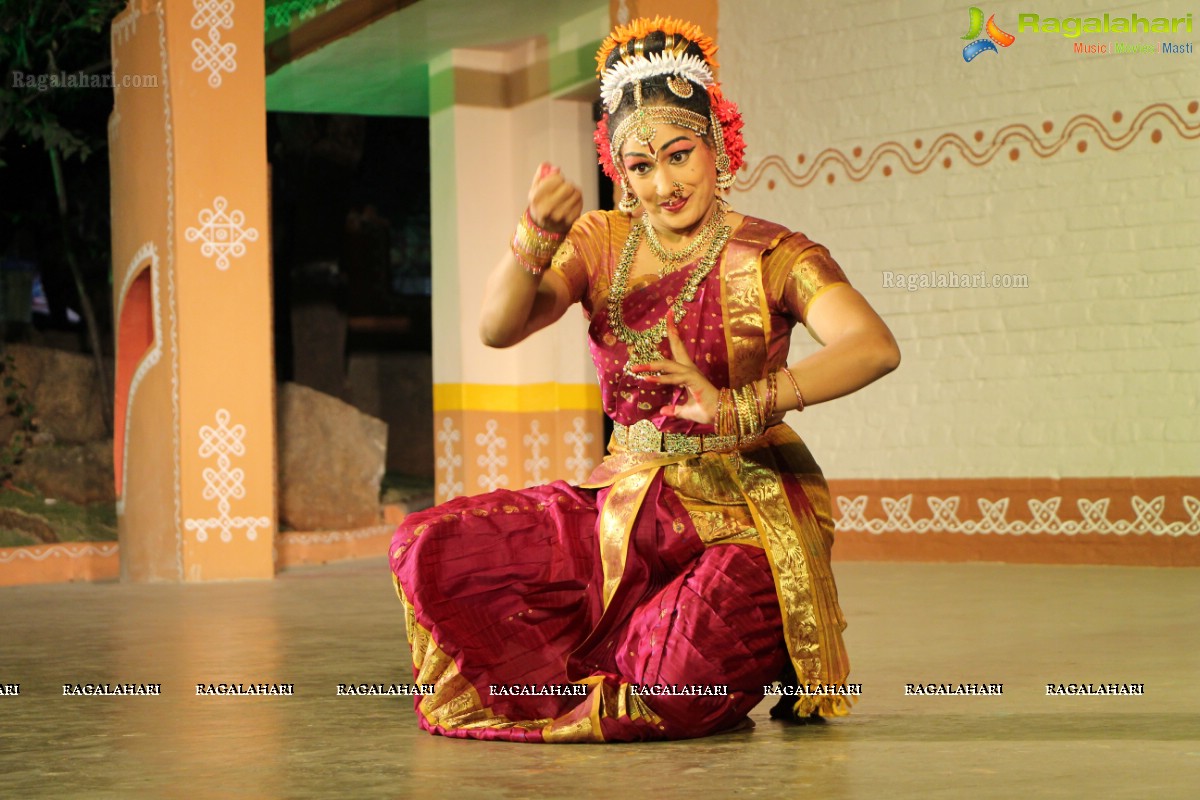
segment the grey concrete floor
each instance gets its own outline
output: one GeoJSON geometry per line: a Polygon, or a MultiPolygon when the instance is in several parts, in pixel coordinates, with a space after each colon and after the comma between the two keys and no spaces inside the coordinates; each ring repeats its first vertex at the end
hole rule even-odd
{"type": "Polygon", "coordinates": [[[755,710],[756,730],[701,740],[637,745],[526,745],[449,740],[418,731],[409,698],[336,696],[338,683],[407,683],[411,680],[401,612],[382,559],[289,572],[273,582],[189,586],[65,585],[0,589],[0,684],[21,683],[20,696],[0,696],[0,797],[9,798],[605,797],[1022,798],[1192,798],[1200,794],[1200,570],[952,564],[837,563],[854,679],[864,694],[853,716],[811,728],[770,722],[766,702],[755,710]],[[196,697],[195,683],[285,682],[295,684],[294,697],[196,697]],[[161,683],[160,697],[63,697],[62,683],[161,683]],[[1047,697],[1046,683],[1145,683],[1144,697],[1047,697]],[[1002,697],[904,696],[905,683],[1004,683],[1002,697]]]}

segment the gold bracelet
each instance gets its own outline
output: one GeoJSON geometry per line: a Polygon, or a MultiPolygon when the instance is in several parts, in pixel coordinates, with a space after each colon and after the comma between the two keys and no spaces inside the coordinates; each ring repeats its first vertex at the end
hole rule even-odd
{"type": "Polygon", "coordinates": [[[518,262],[527,272],[536,277],[540,277],[551,263],[552,257],[539,258],[530,256],[522,252],[514,239],[510,249],[512,253],[518,262]]]}
{"type": "Polygon", "coordinates": [[[737,401],[738,411],[738,441],[747,441],[756,437],[761,431],[761,424],[757,425],[756,396],[752,382],[734,391],[733,394],[737,401]]]}
{"type": "Polygon", "coordinates": [[[514,239],[514,247],[518,248],[528,257],[534,260],[550,259],[558,249],[565,237],[565,233],[557,233],[546,230],[536,224],[527,208],[520,219],[514,239]]]}
{"type": "Polygon", "coordinates": [[[741,397],[741,393],[735,389],[731,389],[731,396],[734,405],[733,434],[740,442],[742,433],[743,421],[743,401],[741,397]]]}

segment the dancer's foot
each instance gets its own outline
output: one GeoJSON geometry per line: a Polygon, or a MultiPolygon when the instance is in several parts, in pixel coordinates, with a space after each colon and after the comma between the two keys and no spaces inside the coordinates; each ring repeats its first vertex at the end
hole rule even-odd
{"type": "Polygon", "coordinates": [[[770,710],[771,719],[803,725],[825,724],[826,720],[816,711],[802,717],[796,714],[794,709],[795,701],[790,697],[784,695],[770,710]]]}

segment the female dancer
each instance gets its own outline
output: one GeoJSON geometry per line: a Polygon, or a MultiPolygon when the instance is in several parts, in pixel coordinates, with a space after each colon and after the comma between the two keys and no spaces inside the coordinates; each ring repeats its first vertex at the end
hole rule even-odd
{"type": "Polygon", "coordinates": [[[851,393],[896,368],[900,354],[891,333],[823,247],[778,225],[735,212],[722,199],[742,161],[741,117],[713,80],[715,44],[693,25],[661,17],[616,28],[598,53],[606,113],[596,135],[601,164],[623,191],[619,211],[582,214],[581,192],[550,165],[541,165],[510,249],[488,279],[480,333],[489,346],[508,347],[558,319],[577,301],[584,307],[605,410],[616,425],[608,456],[582,487],[556,484],[453,500],[407,519],[392,541],[392,568],[407,615],[421,727],[437,735],[540,742],[621,741],[698,737],[739,727],[776,678],[799,688],[775,709],[796,720],[846,714],[848,665],[830,559],[833,532],[828,491],[821,472],[798,435],[781,421],[784,413],[851,393]],[[811,356],[788,366],[790,332],[800,322],[824,346],[811,356]]]}

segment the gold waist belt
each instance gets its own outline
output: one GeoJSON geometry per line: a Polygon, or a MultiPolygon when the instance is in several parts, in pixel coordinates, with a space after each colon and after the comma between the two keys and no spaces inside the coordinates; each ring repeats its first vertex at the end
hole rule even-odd
{"type": "Polygon", "coordinates": [[[759,438],[738,440],[738,437],[730,435],[689,435],[659,431],[649,419],[642,419],[630,427],[614,421],[614,438],[616,442],[630,452],[659,452],[697,455],[704,452],[726,452],[737,450],[740,445],[748,444],[759,438]]]}

